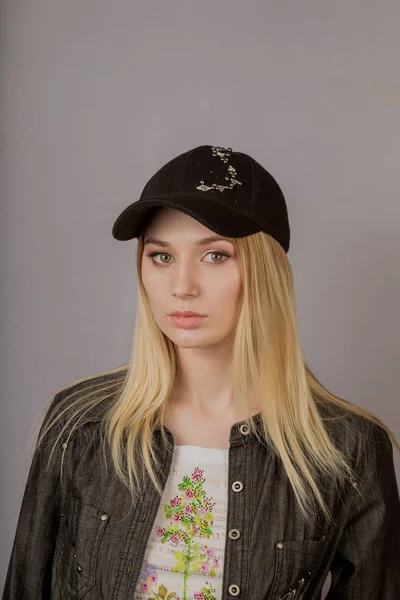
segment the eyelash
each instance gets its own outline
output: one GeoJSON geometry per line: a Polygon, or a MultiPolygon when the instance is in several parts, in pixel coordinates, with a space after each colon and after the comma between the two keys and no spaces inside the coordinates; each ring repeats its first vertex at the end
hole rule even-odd
{"type": "MultiPolygon", "coordinates": [[[[219,254],[229,259],[230,255],[224,252],[220,251],[210,251],[205,255],[212,254],[219,254]]],[[[165,252],[153,252],[147,255],[147,256],[151,258],[153,258],[158,255],[162,254],[166,254],[170,256],[169,253],[165,252]]],[[[222,261],[216,261],[218,262],[211,261],[211,263],[216,264],[222,263],[226,261],[224,260],[220,260],[222,261]]],[[[153,259],[153,263],[155,263],[158,265],[166,265],[169,263],[157,263],[153,259]]]]}

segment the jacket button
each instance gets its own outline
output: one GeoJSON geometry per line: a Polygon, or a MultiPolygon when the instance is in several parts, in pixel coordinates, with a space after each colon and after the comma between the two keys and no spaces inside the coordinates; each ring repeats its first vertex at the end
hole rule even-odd
{"type": "Polygon", "coordinates": [[[283,548],[284,546],[283,542],[278,542],[277,545],[278,548],[283,548]]]}
{"type": "Polygon", "coordinates": [[[82,571],[82,567],[78,564],[76,568],[76,569],[78,572],[79,573],[83,572],[82,571]]]}
{"type": "Polygon", "coordinates": [[[66,449],[67,447],[67,443],[65,442],[64,441],[61,445],[63,449],[66,449]]]}
{"type": "Polygon", "coordinates": [[[104,521],[107,520],[108,516],[106,513],[103,513],[100,518],[104,521]]]}
{"type": "Polygon", "coordinates": [[[231,539],[237,539],[239,538],[241,534],[239,530],[237,529],[231,529],[228,534],[231,539]]]}
{"type": "Polygon", "coordinates": [[[243,433],[241,434],[246,435],[250,433],[250,427],[246,424],[245,423],[240,426],[240,433],[243,433]]]}
{"type": "Polygon", "coordinates": [[[232,485],[232,490],[236,492],[243,490],[243,483],[240,481],[235,481],[232,485]]]}
{"type": "Polygon", "coordinates": [[[231,584],[228,589],[230,595],[234,596],[238,596],[240,592],[240,590],[239,586],[235,584],[231,584]]]}

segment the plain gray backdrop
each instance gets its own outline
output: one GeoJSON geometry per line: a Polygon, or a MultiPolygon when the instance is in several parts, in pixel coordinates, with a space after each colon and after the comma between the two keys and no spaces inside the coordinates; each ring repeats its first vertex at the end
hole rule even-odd
{"type": "MultiPolygon", "coordinates": [[[[122,365],[129,359],[136,303],[136,241],[117,242],[110,231],[119,212],[138,197],[148,178],[173,156],[201,144],[221,145],[251,154],[274,175],[286,195],[292,232],[289,256],[294,271],[299,324],[307,362],[329,390],[380,415],[399,437],[400,339],[400,204],[399,200],[400,152],[399,2],[393,1],[346,0],[202,1],[3,0],[1,12],[1,507],[0,585],[4,579],[33,448],[33,431],[43,417],[43,405],[57,390],[75,380],[122,365]]],[[[395,449],[396,473],[400,471],[399,455],[395,449]]]]}

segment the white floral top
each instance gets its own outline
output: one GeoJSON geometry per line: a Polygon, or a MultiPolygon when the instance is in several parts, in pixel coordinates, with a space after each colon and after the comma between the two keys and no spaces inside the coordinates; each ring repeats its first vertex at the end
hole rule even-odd
{"type": "Polygon", "coordinates": [[[228,463],[229,449],[218,449],[187,445],[175,446],[168,479],[148,543],[142,568],[136,588],[133,600],[161,599],[166,600],[220,600],[222,595],[222,584],[223,564],[226,530],[227,503],[228,463]]]}

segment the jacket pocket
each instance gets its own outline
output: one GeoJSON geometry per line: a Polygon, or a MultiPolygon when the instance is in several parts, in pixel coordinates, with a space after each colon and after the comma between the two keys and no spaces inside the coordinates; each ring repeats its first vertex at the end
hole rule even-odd
{"type": "Polygon", "coordinates": [[[307,600],[306,592],[320,565],[324,552],[327,536],[323,535],[321,538],[313,540],[281,540],[275,544],[275,566],[274,577],[268,600],[307,600]]]}
{"type": "Polygon", "coordinates": [[[96,584],[96,566],[98,553],[102,536],[109,519],[109,515],[88,504],[83,503],[80,499],[73,496],[68,496],[63,503],[61,518],[56,542],[54,558],[60,591],[64,597],[68,598],[72,597],[79,600],[96,584]]]}

